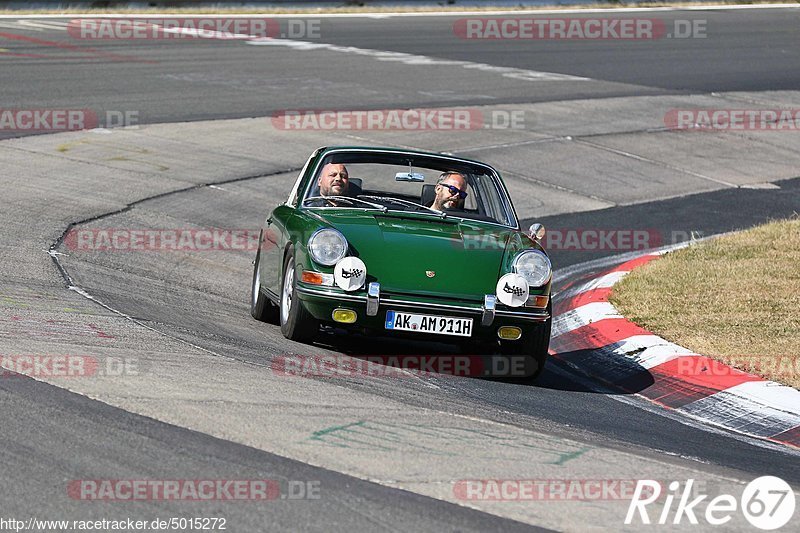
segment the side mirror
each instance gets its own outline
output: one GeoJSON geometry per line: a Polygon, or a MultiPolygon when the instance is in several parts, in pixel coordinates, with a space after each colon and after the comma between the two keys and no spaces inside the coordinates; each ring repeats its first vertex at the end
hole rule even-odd
{"type": "Polygon", "coordinates": [[[533,239],[539,241],[543,239],[546,232],[545,228],[542,224],[538,223],[533,223],[529,228],[528,235],[533,239]]]}

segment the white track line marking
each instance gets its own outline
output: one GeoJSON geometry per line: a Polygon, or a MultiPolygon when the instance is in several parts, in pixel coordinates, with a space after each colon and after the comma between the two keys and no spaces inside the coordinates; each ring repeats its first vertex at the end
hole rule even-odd
{"type": "Polygon", "coordinates": [[[67,31],[68,22],[56,21],[27,20],[21,20],[23,19],[17,21],[17,23],[27,29],[29,28],[51,30],[67,31]]]}
{"type": "Polygon", "coordinates": [[[192,29],[178,28],[162,28],[164,32],[223,39],[247,39],[246,44],[258,46],[280,46],[302,51],[315,50],[324,50],[358,55],[370,57],[380,61],[394,61],[409,65],[422,66],[460,66],[465,69],[485,71],[500,75],[507,78],[529,81],[589,81],[590,78],[510,67],[504,67],[468,61],[443,59],[427,56],[338,45],[327,43],[253,36],[212,31],[200,31],[192,29]]]}
{"type": "Polygon", "coordinates": [[[591,323],[595,323],[601,320],[613,318],[623,318],[611,303],[605,302],[594,302],[579,307],[557,316],[553,321],[551,338],[556,338],[564,334],[591,323]]]}
{"type": "Polygon", "coordinates": [[[507,78],[529,81],[588,81],[592,79],[577,76],[509,67],[504,67],[468,61],[443,59],[427,56],[338,45],[305,41],[285,39],[258,38],[246,42],[250,45],[261,46],[281,46],[303,51],[312,50],[325,50],[371,57],[377,60],[398,62],[409,65],[422,66],[459,66],[465,69],[476,70],[497,74],[507,78]]]}
{"type": "Polygon", "coordinates": [[[626,271],[614,271],[594,279],[587,283],[572,287],[559,293],[559,300],[565,300],[590,291],[598,289],[609,288],[622,279],[629,271],[626,271]]]}
{"type": "Polygon", "coordinates": [[[68,22],[50,21],[26,20],[18,20],[14,22],[8,21],[0,22],[0,27],[8,29],[34,31],[40,32],[46,30],[50,30],[67,31],[68,22]]]}
{"type": "Polygon", "coordinates": [[[765,437],[771,437],[800,425],[800,415],[797,411],[800,400],[800,392],[793,388],[769,381],[754,381],[740,384],[718,392],[714,394],[681,407],[676,410],[710,421],[709,422],[720,426],[750,434],[765,437]]]}
{"type": "Polygon", "coordinates": [[[622,356],[636,363],[644,369],[648,370],[675,358],[689,356],[699,356],[690,350],[651,334],[652,335],[634,335],[607,347],[616,355],[622,356]]]}
{"type": "Polygon", "coordinates": [[[34,27],[26,27],[19,23],[23,21],[17,22],[0,22],[0,28],[12,29],[15,30],[24,30],[35,31],[39,32],[44,31],[40,28],[34,27]]]}
{"type": "Polygon", "coordinates": [[[629,271],[615,271],[596,278],[582,288],[581,292],[586,292],[590,290],[605,288],[610,288],[627,275],[629,271]]]}

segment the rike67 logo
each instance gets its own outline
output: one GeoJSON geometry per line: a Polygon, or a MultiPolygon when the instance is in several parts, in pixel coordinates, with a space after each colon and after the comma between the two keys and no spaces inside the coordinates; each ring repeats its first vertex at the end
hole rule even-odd
{"type": "Polygon", "coordinates": [[[789,523],[795,511],[795,495],[790,485],[780,478],[772,476],[762,476],[752,481],[746,486],[738,499],[730,494],[722,494],[707,500],[710,495],[694,492],[694,479],[688,479],[682,486],[680,481],[669,482],[666,492],[659,481],[651,480],[638,480],[624,523],[628,525],[636,523],[664,525],[699,524],[698,517],[704,518],[706,523],[713,526],[723,526],[739,513],[743,514],[747,521],[756,528],[763,530],[775,530],[789,523]],[[647,507],[655,503],[656,508],[661,505],[663,500],[663,506],[654,515],[652,520],[647,507]]]}

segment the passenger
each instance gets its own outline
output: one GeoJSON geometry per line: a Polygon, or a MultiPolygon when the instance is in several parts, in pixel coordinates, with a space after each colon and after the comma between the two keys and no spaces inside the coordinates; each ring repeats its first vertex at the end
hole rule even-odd
{"type": "Polygon", "coordinates": [[[466,191],[467,183],[465,176],[458,172],[443,172],[438,179],[435,190],[436,194],[433,202],[430,208],[440,211],[455,209],[463,209],[465,200],[467,193],[466,191]]]}

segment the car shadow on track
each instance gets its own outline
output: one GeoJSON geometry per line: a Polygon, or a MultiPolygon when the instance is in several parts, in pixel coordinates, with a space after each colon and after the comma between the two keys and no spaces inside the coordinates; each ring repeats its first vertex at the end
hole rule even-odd
{"type": "Polygon", "coordinates": [[[617,372],[613,373],[608,372],[611,365],[598,369],[592,366],[581,364],[581,358],[588,356],[584,352],[592,352],[592,350],[581,350],[581,351],[558,353],[551,355],[543,373],[534,384],[538,387],[577,392],[586,392],[610,395],[627,395],[636,394],[650,389],[656,382],[654,377],[647,369],[632,363],[623,369],[617,368],[617,372]]]}
{"type": "MultiPolygon", "coordinates": [[[[613,383],[597,381],[587,377],[593,375],[566,363],[560,354],[550,357],[542,373],[534,381],[529,378],[537,368],[530,359],[523,356],[488,354],[470,344],[454,345],[432,341],[369,336],[330,330],[320,334],[314,345],[342,353],[347,357],[326,356],[317,358],[315,368],[325,366],[329,371],[376,377],[387,377],[405,372],[431,378],[456,377],[497,382],[511,386],[526,386],[570,392],[602,394],[631,394],[650,387],[654,382],[652,376],[643,368],[631,369],[624,382],[617,386],[613,383]]],[[[571,357],[576,354],[563,354],[571,357]]]]}

